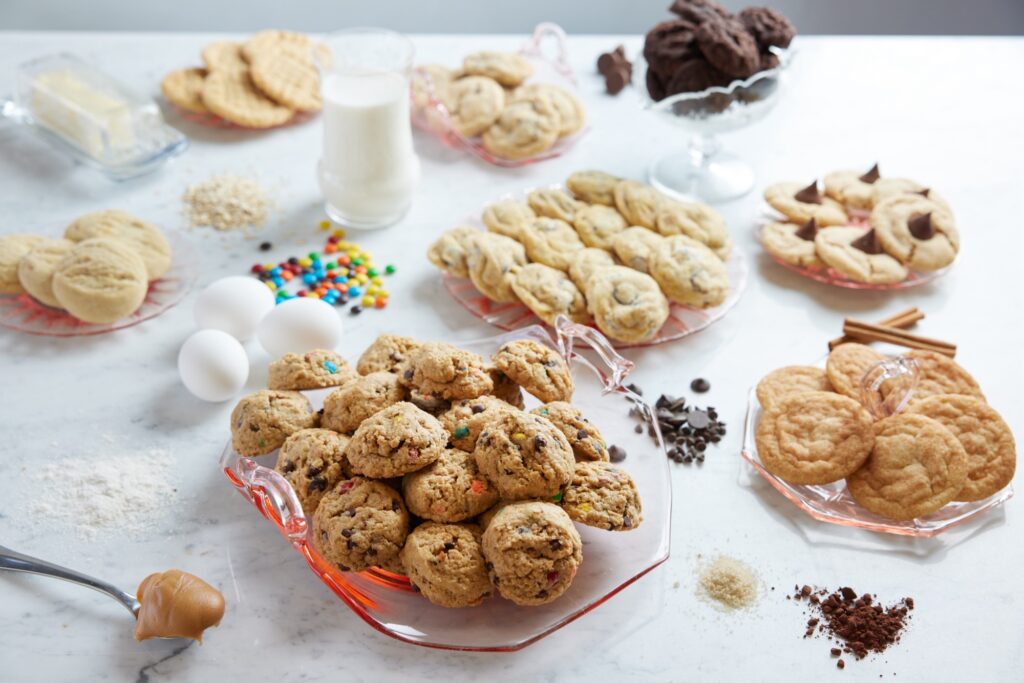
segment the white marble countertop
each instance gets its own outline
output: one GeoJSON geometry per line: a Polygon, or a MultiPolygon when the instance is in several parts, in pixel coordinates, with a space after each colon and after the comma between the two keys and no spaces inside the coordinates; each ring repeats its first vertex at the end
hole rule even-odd
{"type": "MultiPolygon", "coordinates": [[[[845,291],[811,283],[782,269],[761,254],[752,234],[760,191],[721,207],[752,268],[746,295],[723,321],[687,340],[626,354],[638,363],[634,379],[649,392],[681,393],[697,375],[713,383],[707,398],[729,424],[729,434],[701,468],[674,466],[673,552],[669,561],[586,617],[516,654],[464,654],[413,647],[377,634],[339,602],[286,544],[228,485],[216,465],[232,404],[209,405],[192,398],[178,382],[174,359],[181,342],[193,331],[191,299],[156,320],[112,335],[60,340],[0,331],[0,430],[7,443],[0,467],[0,543],[89,572],[130,589],[146,574],[172,566],[194,572],[223,589],[228,613],[200,648],[173,641],[134,642],[122,608],[86,590],[33,576],[0,576],[0,679],[7,681],[183,681],[463,679],[536,680],[787,680],[823,677],[917,680],[1013,680],[1024,667],[1024,606],[1019,589],[1024,547],[1018,499],[970,531],[924,542],[853,532],[811,521],[765,485],[751,480],[738,456],[748,387],[771,368],[817,360],[847,314],[875,320],[912,304],[928,312],[922,333],[960,343],[959,359],[977,376],[990,400],[1023,439],[1024,288],[1018,278],[1024,246],[1019,214],[1024,164],[1024,93],[1017,84],[1024,39],[801,38],[789,86],[776,110],[755,126],[722,138],[754,164],[760,188],[775,179],[807,179],[839,167],[868,167],[877,159],[889,173],[914,177],[939,190],[955,206],[965,249],[950,274],[920,289],[888,294],[845,291]],[[28,499],[53,495],[31,475],[44,462],[166,448],[176,468],[177,503],[142,538],[103,533],[87,543],[61,523],[33,522],[28,499]],[[918,605],[902,644],[837,672],[824,642],[802,640],[805,616],[783,597],[794,583],[873,591],[885,602],[911,594],[918,605]],[[750,612],[722,614],[694,596],[697,558],[729,553],[757,567],[766,592],[750,612]]],[[[262,134],[201,128],[170,118],[192,137],[193,148],[163,172],[118,185],[71,163],[19,129],[0,126],[0,232],[54,230],[84,211],[120,205],[172,229],[185,229],[178,199],[187,184],[224,171],[253,174],[276,189],[278,210],[257,239],[193,230],[185,234],[201,251],[201,285],[265,259],[255,245],[270,239],[278,257],[319,246],[320,201],[314,175],[319,121],[262,134]]],[[[494,331],[450,300],[422,253],[433,236],[500,193],[563,179],[572,170],[590,166],[637,178],[663,148],[686,144],[682,133],[641,112],[633,92],[607,98],[592,68],[596,55],[622,41],[607,36],[572,38],[571,52],[594,127],[587,139],[562,159],[520,170],[496,170],[417,134],[425,172],[412,211],[399,226],[359,238],[363,245],[398,265],[390,309],[349,319],[344,350],[353,355],[382,330],[455,340],[488,336],[494,331]]],[[[61,49],[75,52],[150,93],[167,70],[196,62],[210,35],[0,33],[0,82],[7,88],[16,63],[61,49]]],[[[455,63],[470,48],[517,45],[511,38],[417,36],[420,60],[455,63]]],[[[254,347],[253,390],[265,380],[265,358],[254,347]]]]}

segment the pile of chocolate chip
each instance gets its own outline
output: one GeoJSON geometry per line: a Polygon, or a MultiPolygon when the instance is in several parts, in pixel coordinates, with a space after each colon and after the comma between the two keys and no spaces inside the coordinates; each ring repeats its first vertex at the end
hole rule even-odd
{"type": "Polygon", "coordinates": [[[758,72],[778,66],[778,58],[769,48],[787,48],[797,31],[784,15],[768,7],[749,7],[734,15],[713,0],[675,0],[669,10],[679,18],[660,23],[647,33],[643,53],[648,65],[646,83],[650,96],[657,101],[682,92],[698,92],[713,86],[725,86],[737,79],[746,79],[758,72]]]}
{"type": "MultiPolygon", "coordinates": [[[[694,406],[688,406],[685,397],[678,397],[662,394],[654,404],[654,419],[660,429],[665,446],[667,456],[675,462],[684,464],[703,463],[708,445],[720,442],[726,432],[726,424],[719,420],[717,412],[714,407],[701,408],[694,406]]],[[[636,424],[635,431],[642,434],[645,424],[648,435],[656,439],[656,431],[651,421],[651,417],[636,407],[632,407],[629,414],[642,420],[644,424],[636,424]]],[[[705,380],[695,380],[691,387],[698,392],[705,391],[710,387],[705,380]]],[[[641,397],[643,392],[634,383],[626,387],[641,397]]]]}
{"type": "Polygon", "coordinates": [[[841,645],[830,649],[830,655],[838,658],[837,667],[841,669],[846,666],[841,654],[848,654],[859,660],[871,653],[880,653],[899,641],[914,608],[914,598],[906,597],[886,608],[877,603],[877,597],[868,593],[859,596],[855,590],[849,587],[843,587],[833,592],[804,585],[796,588],[790,599],[806,602],[810,616],[807,622],[804,639],[820,634],[841,645]]]}
{"type": "Polygon", "coordinates": [[[624,89],[631,81],[632,65],[625,56],[624,47],[620,45],[611,51],[600,55],[597,61],[597,70],[605,79],[606,92],[611,95],[616,95],[624,89]]]}

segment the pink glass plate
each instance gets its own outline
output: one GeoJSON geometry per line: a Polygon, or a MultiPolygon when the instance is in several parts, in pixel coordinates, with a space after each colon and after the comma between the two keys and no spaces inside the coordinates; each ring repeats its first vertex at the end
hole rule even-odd
{"type": "MultiPolygon", "coordinates": [[[[764,468],[757,451],[755,433],[763,411],[757,398],[756,387],[750,390],[745,420],[742,456],[757,473],[792,503],[813,518],[824,522],[876,532],[913,537],[932,537],[969,521],[976,521],[985,513],[1009,500],[1013,495],[1012,484],[983,501],[949,503],[934,513],[910,521],[892,520],[872,513],[860,506],[849,493],[844,481],[814,486],[789,484],[764,468]]],[[[907,374],[904,361],[898,357],[878,364],[867,372],[862,390],[867,399],[877,395],[880,377],[887,379],[907,374]]],[[[912,382],[904,395],[887,407],[881,401],[867,400],[870,411],[878,417],[898,413],[909,400],[913,387],[912,382]]],[[[916,374],[911,379],[916,384],[916,374]]]]}
{"type": "Polygon", "coordinates": [[[167,232],[167,237],[172,250],[172,260],[170,268],[161,278],[150,283],[148,291],[142,305],[132,315],[112,323],[98,324],[84,322],[75,318],[65,311],[49,307],[38,302],[27,294],[11,295],[0,295],[0,326],[35,335],[59,337],[89,336],[103,334],[133,326],[156,317],[178,304],[191,290],[197,278],[197,255],[191,244],[178,232],[167,232]]]}
{"type": "MultiPolygon", "coordinates": [[[[878,284],[867,283],[853,280],[831,267],[804,267],[787,262],[766,250],[764,252],[773,260],[789,270],[819,282],[849,289],[884,291],[905,289],[924,285],[943,275],[952,268],[952,264],[939,270],[927,272],[908,269],[908,275],[906,279],[898,283],[878,284]]],[[[851,213],[851,221],[847,227],[862,227],[866,232],[869,228],[866,214],[851,213]]],[[[785,217],[766,211],[771,216],[760,224],[757,230],[758,242],[762,241],[763,227],[770,221],[787,221],[785,217]]]]}
{"type": "MultiPolygon", "coordinates": [[[[634,364],[616,353],[605,339],[591,329],[561,319],[555,341],[542,326],[530,326],[499,336],[458,345],[486,356],[511,339],[533,339],[557,349],[570,362],[577,388],[573,401],[600,429],[608,442],[626,449],[628,455],[622,466],[634,477],[642,499],[644,520],[636,530],[618,533],[580,526],[584,560],[570,589],[557,600],[539,607],[520,607],[499,597],[489,598],[481,607],[453,610],[434,605],[410,589],[407,578],[377,568],[358,573],[343,573],[319,556],[308,537],[309,526],[294,491],[283,477],[273,470],[277,452],[257,458],[240,457],[228,443],[221,456],[221,467],[233,486],[267,518],[305,559],[314,573],[350,608],[374,629],[404,642],[434,648],[471,651],[514,651],[530,645],[592,610],[666,560],[669,554],[671,514],[670,473],[659,433],[654,444],[647,435],[634,433],[634,420],[627,415],[631,403],[650,415],[650,407],[622,385],[634,364]],[[598,360],[594,364],[575,349],[580,346],[594,352],[598,360]]],[[[329,390],[306,392],[316,409],[329,390]]],[[[527,395],[527,410],[538,403],[527,395]]]]}
{"type": "MultiPolygon", "coordinates": [[[[538,154],[520,159],[508,159],[494,155],[484,147],[479,137],[467,137],[458,132],[452,124],[446,107],[437,95],[432,79],[426,71],[418,69],[413,72],[413,77],[426,97],[426,102],[417,102],[416,90],[411,90],[411,117],[414,125],[436,136],[445,144],[454,148],[467,150],[487,163],[502,167],[520,167],[559,157],[571,149],[589,130],[589,125],[572,135],[560,139],[550,148],[538,154]]],[[[577,82],[568,58],[567,37],[563,29],[556,24],[545,22],[537,25],[531,37],[518,53],[530,61],[534,68],[534,73],[527,82],[543,82],[555,84],[576,94],[577,82]],[[544,44],[549,37],[555,41],[556,54],[553,58],[544,53],[544,44]]]]}
{"type": "MultiPolygon", "coordinates": [[[[730,281],[730,291],[725,301],[721,305],[706,309],[697,309],[670,302],[669,317],[656,335],[646,342],[636,343],[608,340],[616,348],[632,348],[656,345],[680,339],[700,331],[724,317],[739,300],[746,285],[748,270],[746,261],[741,251],[734,245],[730,255],[725,263],[730,281]]],[[[442,273],[443,284],[452,297],[475,316],[503,330],[514,330],[525,325],[546,325],[543,321],[521,302],[494,302],[481,293],[469,279],[456,277],[447,273],[442,273]]],[[[486,229],[480,218],[482,211],[477,216],[466,216],[460,224],[486,229]]],[[[504,195],[495,201],[510,199],[524,201],[529,193],[537,188],[529,188],[521,193],[504,195]]],[[[549,185],[547,189],[565,189],[560,185],[549,185]]]]}

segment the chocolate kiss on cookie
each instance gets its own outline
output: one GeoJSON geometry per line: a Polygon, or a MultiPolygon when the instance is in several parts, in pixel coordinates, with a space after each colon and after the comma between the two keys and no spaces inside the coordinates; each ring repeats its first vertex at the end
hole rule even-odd
{"type": "Polygon", "coordinates": [[[851,246],[869,255],[877,255],[883,253],[883,250],[874,229],[872,229],[859,238],[850,243],[851,246]]]}
{"type": "Polygon", "coordinates": [[[908,227],[909,231],[913,237],[919,240],[928,240],[934,237],[935,233],[931,218],[933,212],[929,212],[924,214],[913,216],[908,222],[908,227]]]}
{"type": "Polygon", "coordinates": [[[925,188],[915,193],[928,198],[930,197],[930,188],[925,188]]]}
{"type": "Polygon", "coordinates": [[[795,200],[805,203],[818,204],[822,204],[822,198],[817,186],[817,181],[816,179],[810,184],[793,195],[795,200]]]}
{"type": "Polygon", "coordinates": [[[812,218],[803,225],[800,229],[795,232],[796,236],[804,240],[813,242],[817,233],[817,224],[815,218],[812,218]]]}
{"type": "Polygon", "coordinates": [[[872,184],[880,178],[879,167],[876,162],[869,171],[859,177],[858,180],[867,184],[872,184]]]}

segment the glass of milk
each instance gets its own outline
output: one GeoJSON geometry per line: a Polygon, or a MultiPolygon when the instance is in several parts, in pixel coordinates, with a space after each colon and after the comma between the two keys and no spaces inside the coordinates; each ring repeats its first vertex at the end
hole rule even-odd
{"type": "Polygon", "coordinates": [[[324,130],[322,156],[318,165],[319,183],[325,198],[327,215],[337,223],[359,229],[376,229],[394,224],[408,212],[420,172],[419,161],[413,149],[409,105],[409,82],[413,65],[413,47],[408,38],[392,31],[372,28],[355,28],[332,33],[326,39],[326,48],[316,57],[320,61],[324,130]]]}

